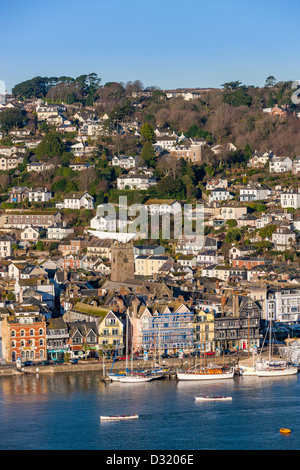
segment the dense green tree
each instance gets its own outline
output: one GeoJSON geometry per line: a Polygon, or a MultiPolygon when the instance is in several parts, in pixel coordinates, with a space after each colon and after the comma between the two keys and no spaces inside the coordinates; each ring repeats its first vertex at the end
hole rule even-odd
{"type": "Polygon", "coordinates": [[[155,141],[155,136],[154,129],[152,125],[148,123],[144,123],[142,126],[141,131],[141,135],[144,140],[144,141],[152,143],[156,142],[155,141]]]}
{"type": "Polygon", "coordinates": [[[241,230],[237,228],[232,228],[228,230],[225,238],[225,242],[230,243],[232,243],[240,240],[241,238],[241,230]]]}
{"type": "Polygon", "coordinates": [[[242,106],[250,106],[252,103],[252,96],[248,94],[247,87],[243,86],[228,91],[224,91],[223,98],[223,102],[235,107],[242,106]]]}
{"type": "Polygon", "coordinates": [[[142,148],[141,155],[142,158],[147,166],[154,168],[156,165],[156,158],[154,149],[152,143],[149,141],[145,141],[142,148]]]}
{"type": "Polygon", "coordinates": [[[249,144],[247,143],[244,150],[244,155],[245,161],[247,161],[251,158],[253,153],[251,148],[249,144]]]}
{"type": "Polygon", "coordinates": [[[23,122],[25,118],[25,112],[24,112],[18,108],[13,108],[9,109],[5,109],[1,112],[0,116],[0,120],[1,126],[5,131],[9,131],[15,127],[19,128],[23,126],[23,122]]]}
{"type": "Polygon", "coordinates": [[[62,156],[64,151],[64,145],[61,138],[59,134],[55,132],[48,132],[41,142],[37,147],[35,151],[36,156],[40,160],[50,159],[57,156],[62,156]]]}
{"type": "Polygon", "coordinates": [[[16,85],[12,89],[12,94],[20,98],[24,99],[36,97],[37,98],[41,98],[45,97],[49,88],[49,79],[45,77],[38,77],[40,76],[32,78],[34,79],[27,80],[16,85]]]}

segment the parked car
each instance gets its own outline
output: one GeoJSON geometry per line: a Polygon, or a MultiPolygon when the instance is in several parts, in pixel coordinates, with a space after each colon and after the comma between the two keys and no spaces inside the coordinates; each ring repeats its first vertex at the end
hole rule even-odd
{"type": "MultiPolygon", "coordinates": [[[[115,359],[122,360],[126,361],[126,356],[122,356],[115,359]]],[[[127,356],[128,361],[130,358],[130,356],[127,356]]]]}
{"type": "Polygon", "coordinates": [[[22,366],[26,366],[24,367],[29,366],[33,366],[34,364],[34,362],[32,361],[24,361],[26,362],[22,363],[22,366]]]}
{"type": "Polygon", "coordinates": [[[71,361],[71,364],[76,364],[80,361],[79,360],[78,358],[75,358],[71,359],[70,363],[71,361]]]}
{"type": "Polygon", "coordinates": [[[161,358],[166,359],[166,358],[170,358],[170,355],[166,353],[163,353],[161,356],[161,358]]]}
{"type": "Polygon", "coordinates": [[[215,352],[213,351],[206,351],[205,354],[207,356],[211,356],[215,355],[215,352]]]}

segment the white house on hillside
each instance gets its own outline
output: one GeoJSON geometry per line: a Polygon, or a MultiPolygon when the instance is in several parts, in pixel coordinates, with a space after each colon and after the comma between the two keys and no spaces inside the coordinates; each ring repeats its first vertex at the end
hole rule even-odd
{"type": "Polygon", "coordinates": [[[64,200],[64,203],[57,203],[56,206],[57,208],[72,209],[94,209],[94,200],[92,196],[91,196],[86,192],[75,192],[66,196],[64,200]]]}

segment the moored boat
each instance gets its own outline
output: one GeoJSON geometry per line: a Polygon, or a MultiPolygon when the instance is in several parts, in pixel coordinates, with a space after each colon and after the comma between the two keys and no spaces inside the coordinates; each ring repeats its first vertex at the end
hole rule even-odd
{"type": "Polygon", "coordinates": [[[118,415],[104,416],[100,416],[100,421],[115,421],[128,420],[137,419],[140,417],[136,414],[132,415],[118,415]]]}
{"type": "Polygon", "coordinates": [[[121,376],[120,375],[117,379],[116,377],[112,380],[115,381],[123,383],[142,383],[151,381],[153,378],[151,375],[147,376],[148,375],[143,375],[135,374],[137,375],[132,374],[121,376]]]}
{"type": "Polygon", "coordinates": [[[281,428],[279,432],[282,434],[290,434],[291,432],[291,430],[286,428],[281,428]]]}
{"type": "Polygon", "coordinates": [[[257,376],[257,371],[255,365],[254,367],[244,366],[239,366],[239,371],[241,376],[257,376]]]}
{"type": "Polygon", "coordinates": [[[232,397],[220,396],[205,396],[203,397],[195,397],[196,402],[209,401],[232,401],[232,397]]]}
{"type": "Polygon", "coordinates": [[[189,381],[210,380],[233,379],[235,372],[234,368],[218,367],[209,367],[203,368],[198,369],[194,368],[189,369],[186,371],[181,371],[177,372],[177,379],[181,381],[189,381]]]}
{"type": "Polygon", "coordinates": [[[298,366],[293,365],[285,362],[277,362],[279,363],[266,361],[261,367],[262,368],[257,368],[257,376],[260,377],[276,377],[289,376],[296,375],[298,372],[298,366]]]}
{"type": "Polygon", "coordinates": [[[256,362],[256,371],[258,377],[282,377],[296,375],[299,370],[298,365],[292,364],[285,360],[280,360],[276,361],[272,360],[272,353],[271,349],[272,345],[272,320],[270,320],[266,335],[269,330],[269,356],[268,360],[265,360],[260,357],[256,362]]]}

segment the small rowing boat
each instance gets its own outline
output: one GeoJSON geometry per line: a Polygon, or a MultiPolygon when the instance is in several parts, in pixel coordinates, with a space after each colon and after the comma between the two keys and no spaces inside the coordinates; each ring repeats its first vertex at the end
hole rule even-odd
{"type": "Polygon", "coordinates": [[[104,416],[100,416],[100,420],[103,421],[115,421],[128,420],[137,419],[140,417],[136,414],[132,415],[118,415],[104,416]]]}
{"type": "Polygon", "coordinates": [[[196,402],[205,401],[231,401],[232,399],[232,397],[220,396],[206,396],[202,397],[195,397],[196,402]]]}

